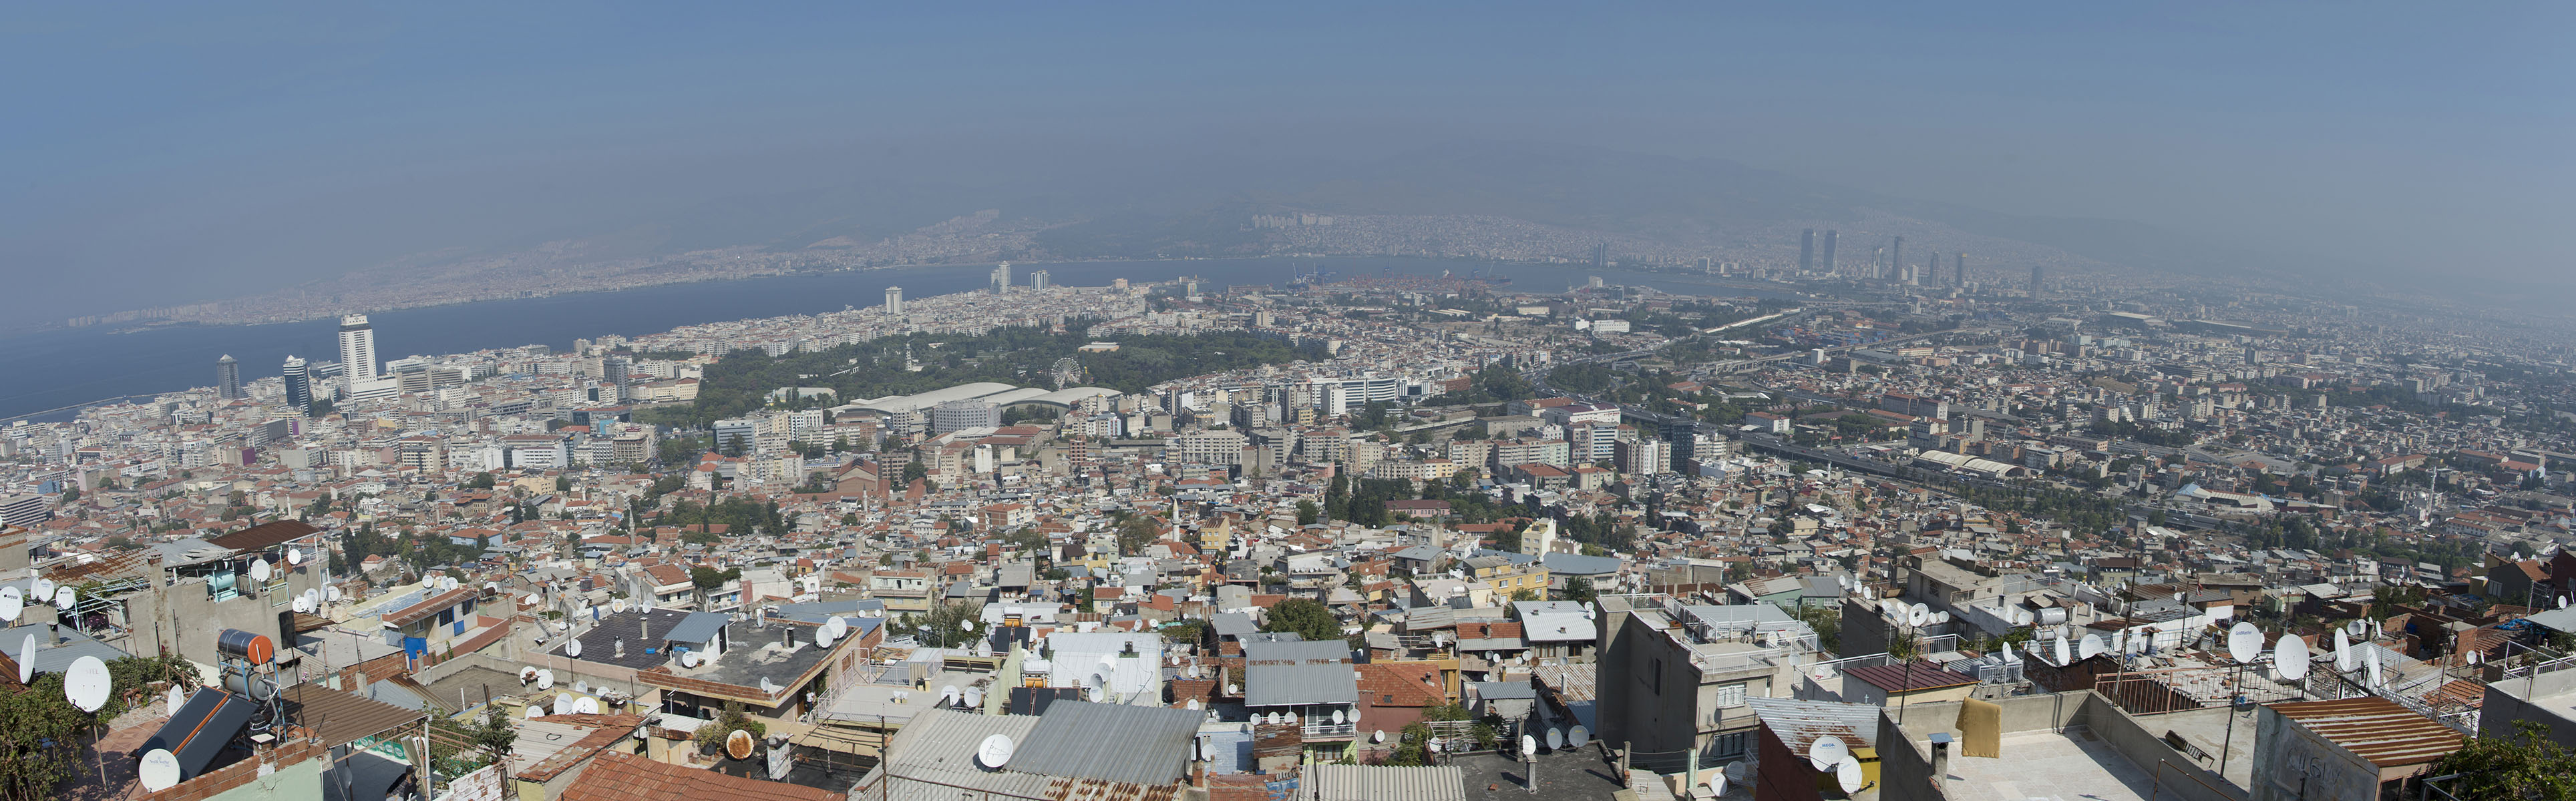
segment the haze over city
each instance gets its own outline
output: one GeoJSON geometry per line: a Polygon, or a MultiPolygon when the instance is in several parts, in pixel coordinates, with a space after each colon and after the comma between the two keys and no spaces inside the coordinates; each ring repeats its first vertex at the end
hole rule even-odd
{"type": "Polygon", "coordinates": [[[9,281],[0,351],[0,799],[91,801],[892,801],[922,798],[1179,801],[1968,801],[2576,798],[2576,253],[2563,4],[995,5],[83,5],[0,10],[0,262],[9,281]]]}

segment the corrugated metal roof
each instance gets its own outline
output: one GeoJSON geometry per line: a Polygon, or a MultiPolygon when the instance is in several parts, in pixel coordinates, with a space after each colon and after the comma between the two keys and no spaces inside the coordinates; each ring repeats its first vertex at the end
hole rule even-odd
{"type": "Polygon", "coordinates": [[[287,688],[283,694],[284,710],[288,718],[302,725],[313,727],[326,744],[334,747],[426,720],[426,713],[362,697],[346,692],[305,684],[287,688]]]}
{"type": "Polygon", "coordinates": [[[1828,735],[1842,738],[1848,746],[1875,746],[1881,707],[1873,705],[1760,697],[1746,698],[1747,707],[1794,753],[1804,754],[1817,738],[1828,735]]]}
{"type": "Polygon", "coordinates": [[[1298,798],[1316,801],[1464,801],[1468,798],[1464,771],[1456,766],[1415,767],[1321,764],[1306,768],[1306,775],[1298,790],[1298,798]]]}
{"type": "Polygon", "coordinates": [[[670,629],[662,638],[667,641],[696,645],[711,641],[731,621],[728,615],[704,612],[693,612],[670,629]]]}
{"type": "Polygon", "coordinates": [[[23,656],[19,652],[31,634],[35,637],[39,647],[34,660],[34,674],[39,675],[64,672],[75,661],[83,656],[94,656],[106,663],[130,657],[128,653],[99,641],[73,628],[39,624],[0,630],[0,654],[8,657],[6,680],[14,683],[17,676],[16,669],[23,656]]]}
{"type": "Polygon", "coordinates": [[[1347,642],[1337,639],[1324,641],[1248,642],[1244,643],[1244,655],[1247,663],[1337,661],[1347,663],[1353,655],[1347,642]]]}
{"type": "Polygon", "coordinates": [[[1247,664],[1244,685],[1246,705],[1255,707],[1306,704],[1348,704],[1356,702],[1358,695],[1355,667],[1346,663],[1292,664],[1247,664]]]}
{"type": "Polygon", "coordinates": [[[2465,740],[2459,732],[2385,698],[2370,696],[2337,700],[2268,704],[2269,709],[2382,769],[2428,763],[2458,750],[2465,740]]]}
{"type": "Polygon", "coordinates": [[[1160,707],[1061,701],[1050,705],[1023,741],[1007,767],[1012,770],[1055,776],[1151,785],[1170,784],[1185,776],[1192,739],[1207,714],[1201,711],[1160,707]]]}

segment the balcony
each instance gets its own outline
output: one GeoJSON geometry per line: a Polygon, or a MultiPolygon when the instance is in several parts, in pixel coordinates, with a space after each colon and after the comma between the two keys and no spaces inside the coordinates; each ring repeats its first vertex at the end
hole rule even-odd
{"type": "Polygon", "coordinates": [[[1304,724],[1302,736],[1304,740],[1309,741],[1355,738],[1358,725],[1354,723],[1336,724],[1326,722],[1304,724]]]}

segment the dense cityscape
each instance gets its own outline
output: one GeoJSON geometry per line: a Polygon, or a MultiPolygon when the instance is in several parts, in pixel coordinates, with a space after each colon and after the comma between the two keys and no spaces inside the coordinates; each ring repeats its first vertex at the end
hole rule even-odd
{"type": "Polygon", "coordinates": [[[2576,725],[2574,492],[2554,466],[2576,454],[2565,341],[2473,319],[2391,314],[2208,279],[2141,280],[1877,241],[1801,229],[1772,257],[1727,263],[1593,252],[1601,274],[1563,291],[1462,274],[1283,272],[1279,284],[1219,286],[1193,279],[1077,287],[1001,262],[977,293],[852,299],[851,309],[476,352],[388,357],[404,333],[345,315],[335,353],[208,365],[213,385],[6,427],[0,460],[0,650],[21,683],[87,681],[83,660],[114,665],[112,698],[53,720],[100,727],[95,749],[151,754],[11,779],[50,795],[320,793],[297,782],[437,797],[600,798],[641,791],[798,797],[1466,798],[1482,790],[1590,798],[2119,796],[2278,797],[2282,764],[2361,753],[2303,774],[2330,798],[2370,798],[2383,775],[2417,776],[2500,730],[2576,725]],[[1636,270],[1695,273],[1798,290],[1758,298],[1623,285],[1636,270]],[[188,735],[210,725],[249,732],[248,747],[188,735]]]}

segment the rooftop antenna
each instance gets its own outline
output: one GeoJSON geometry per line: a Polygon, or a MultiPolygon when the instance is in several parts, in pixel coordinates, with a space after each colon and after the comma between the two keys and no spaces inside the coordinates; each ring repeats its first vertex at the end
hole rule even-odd
{"type": "Polygon", "coordinates": [[[2285,635],[2276,642],[2274,653],[2274,669],[2283,681],[2297,682],[2305,678],[2310,668],[2308,647],[2300,637],[2285,635]]]}
{"type": "MultiPolygon", "coordinates": [[[[2262,654],[2264,637],[2262,632],[2250,622],[2240,621],[2230,628],[2226,644],[2229,656],[2237,663],[2234,669],[2234,676],[2240,678],[2247,667],[2258,660],[2262,654]]],[[[2232,711],[2241,694],[2231,694],[2229,701],[2228,729],[2220,757],[2220,772],[2223,776],[2232,749],[2232,731],[2237,715],[2232,711]]]]}
{"type": "Polygon", "coordinates": [[[25,597],[21,589],[15,586],[0,587],[0,625],[14,625],[24,609],[25,597]]]}
{"type": "Polygon", "coordinates": [[[1850,756],[1848,745],[1838,737],[1833,735],[1823,735],[1812,742],[1808,752],[1808,756],[1812,765],[1819,771],[1827,771],[1836,770],[1844,758],[1850,756]]]}
{"type": "Polygon", "coordinates": [[[1858,793],[1871,784],[1866,780],[1862,763],[1855,756],[1845,756],[1835,765],[1835,773],[1838,784],[1847,796],[1858,793]]]}
{"type": "Polygon", "coordinates": [[[73,661],[65,674],[64,689],[67,700],[75,707],[86,713],[96,713],[107,701],[112,689],[112,678],[105,663],[97,657],[84,655],[73,661]]]}
{"type": "Polygon", "coordinates": [[[993,734],[982,740],[977,749],[976,756],[977,762],[988,769],[1000,769],[1007,763],[1014,753],[1014,744],[1008,736],[1003,734],[993,734]]]}
{"type": "Polygon", "coordinates": [[[30,633],[25,637],[17,660],[19,669],[18,674],[18,679],[21,685],[27,685],[33,682],[35,657],[40,647],[34,634],[30,633]]]}
{"type": "Polygon", "coordinates": [[[156,748],[145,753],[137,765],[138,781],[146,792],[157,792],[174,786],[182,780],[182,769],[175,756],[168,749],[156,748]]]}

